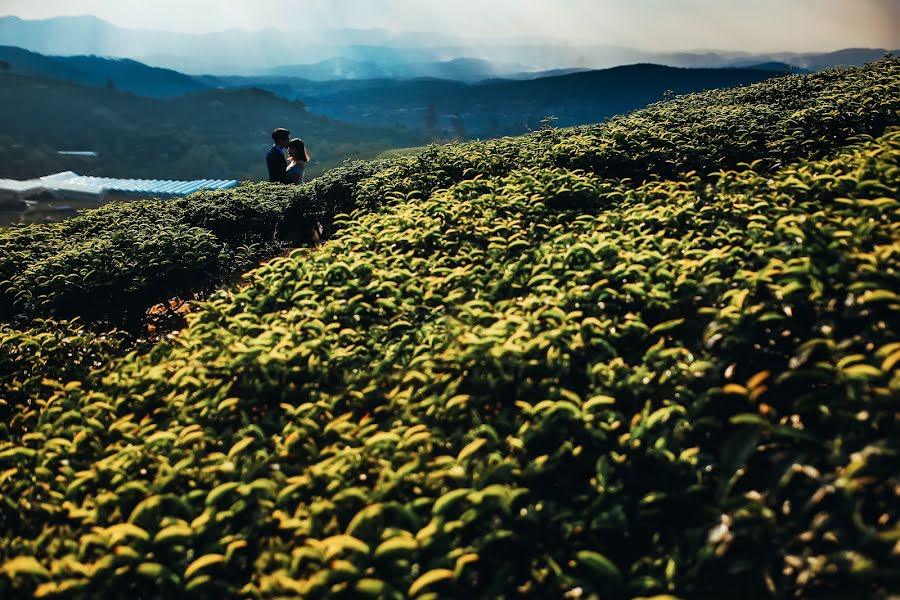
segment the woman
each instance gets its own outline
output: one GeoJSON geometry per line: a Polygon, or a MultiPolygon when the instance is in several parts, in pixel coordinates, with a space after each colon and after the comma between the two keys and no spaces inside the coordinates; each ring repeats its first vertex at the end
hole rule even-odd
{"type": "Polygon", "coordinates": [[[287,168],[287,177],[290,182],[296,184],[304,183],[304,171],[306,163],[309,161],[309,156],[306,150],[303,140],[299,138],[294,138],[289,141],[288,146],[288,152],[290,159],[287,168]]]}
{"type": "MultiPolygon", "coordinates": [[[[299,138],[294,138],[289,141],[288,146],[288,152],[290,159],[286,172],[288,180],[294,184],[300,184],[304,183],[304,171],[306,163],[309,161],[309,156],[306,150],[304,142],[299,138]]],[[[319,224],[314,221],[300,223],[299,226],[305,239],[314,243],[320,240],[319,224]]]]}

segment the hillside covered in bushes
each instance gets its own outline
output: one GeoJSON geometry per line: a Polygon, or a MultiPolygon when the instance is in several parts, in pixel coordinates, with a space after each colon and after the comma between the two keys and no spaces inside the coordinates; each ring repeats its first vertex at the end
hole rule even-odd
{"type": "Polygon", "coordinates": [[[343,166],[297,189],[257,183],[182,199],[107,206],[62,223],[11,228],[0,236],[0,597],[50,597],[559,598],[862,598],[885,597],[900,585],[900,436],[896,404],[900,387],[900,60],[888,57],[871,65],[680,97],[591,127],[541,130],[525,137],[431,148],[422,154],[343,166]],[[330,238],[318,248],[291,248],[308,218],[324,220],[330,238]],[[162,309],[189,301],[191,314],[162,309]]]}

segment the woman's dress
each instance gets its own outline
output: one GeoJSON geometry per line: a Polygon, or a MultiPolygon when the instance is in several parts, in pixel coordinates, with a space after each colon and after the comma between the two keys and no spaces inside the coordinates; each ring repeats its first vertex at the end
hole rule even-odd
{"type": "Polygon", "coordinates": [[[294,163],[293,165],[289,166],[287,170],[287,174],[288,180],[294,183],[304,183],[304,175],[305,163],[294,163]]]}

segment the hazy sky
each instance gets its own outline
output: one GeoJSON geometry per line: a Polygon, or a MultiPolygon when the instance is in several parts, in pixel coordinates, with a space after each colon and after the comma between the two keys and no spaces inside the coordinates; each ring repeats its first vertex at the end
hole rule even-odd
{"type": "Polygon", "coordinates": [[[336,27],[375,28],[403,31],[434,31],[466,37],[511,36],[624,45],[657,50],[722,49],[754,51],[799,50],[829,50],[855,46],[900,48],[900,0],[287,0],[0,0],[0,14],[11,14],[26,18],[44,18],[53,16],[91,14],[124,27],[190,32],[209,32],[235,28],[254,29],[273,27],[287,30],[336,27]]]}

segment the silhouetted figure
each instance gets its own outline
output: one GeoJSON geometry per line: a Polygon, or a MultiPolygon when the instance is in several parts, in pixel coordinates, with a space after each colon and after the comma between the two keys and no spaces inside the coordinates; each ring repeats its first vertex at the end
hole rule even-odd
{"type": "Polygon", "coordinates": [[[272,136],[274,143],[266,155],[266,162],[268,170],[269,182],[287,184],[292,182],[288,179],[287,169],[287,161],[282,150],[288,147],[290,139],[290,133],[287,129],[279,128],[273,131],[272,136]]]}

